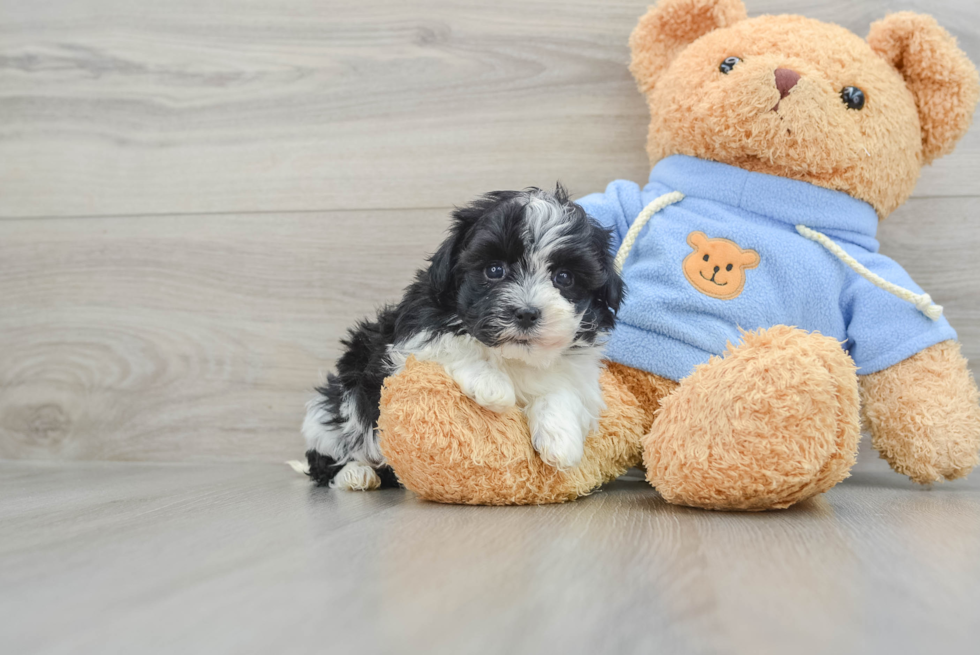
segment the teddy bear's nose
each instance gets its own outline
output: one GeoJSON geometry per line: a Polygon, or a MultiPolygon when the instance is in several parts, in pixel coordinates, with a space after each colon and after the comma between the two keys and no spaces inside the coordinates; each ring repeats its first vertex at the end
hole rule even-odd
{"type": "Polygon", "coordinates": [[[774,71],[776,86],[780,94],[781,99],[785,98],[793,87],[797,84],[801,76],[796,72],[790,69],[779,68],[774,71]]]}

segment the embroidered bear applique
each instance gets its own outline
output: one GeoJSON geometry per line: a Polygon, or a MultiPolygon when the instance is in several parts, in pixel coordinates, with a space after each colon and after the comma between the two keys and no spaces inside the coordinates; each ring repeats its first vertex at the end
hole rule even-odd
{"type": "Polygon", "coordinates": [[[755,250],[743,249],[733,241],[723,238],[709,238],[702,232],[696,231],[688,234],[687,243],[695,250],[683,260],[682,268],[686,278],[699,292],[714,298],[724,300],[734,299],[742,293],[746,279],[745,270],[756,268],[760,262],[760,256],[755,250]]]}

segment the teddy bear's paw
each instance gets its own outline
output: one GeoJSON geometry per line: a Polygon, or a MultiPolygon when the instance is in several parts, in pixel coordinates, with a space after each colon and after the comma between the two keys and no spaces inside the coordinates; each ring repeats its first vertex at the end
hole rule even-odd
{"type": "Polygon", "coordinates": [[[904,424],[888,434],[879,426],[872,431],[872,444],[896,472],[906,475],[913,481],[922,484],[955,480],[967,476],[979,462],[978,449],[980,445],[980,419],[976,415],[980,413],[975,410],[972,425],[961,421],[958,425],[955,417],[936,423],[924,422],[904,424]]]}
{"type": "Polygon", "coordinates": [[[479,405],[497,413],[501,413],[515,406],[517,401],[515,388],[509,378],[503,373],[491,368],[482,368],[477,372],[465,374],[456,373],[454,376],[464,393],[479,405]]]}
{"type": "Polygon", "coordinates": [[[966,434],[961,430],[954,428],[956,434],[947,433],[943,427],[932,425],[910,424],[889,434],[884,434],[880,429],[873,431],[873,446],[895,471],[909,477],[912,481],[923,484],[955,480],[964,477],[970,473],[980,460],[977,450],[980,445],[977,434],[966,434]]]}

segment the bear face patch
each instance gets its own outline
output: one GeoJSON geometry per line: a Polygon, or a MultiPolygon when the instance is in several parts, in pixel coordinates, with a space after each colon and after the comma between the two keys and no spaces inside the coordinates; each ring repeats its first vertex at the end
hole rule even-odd
{"type": "Polygon", "coordinates": [[[709,238],[702,232],[696,231],[688,234],[687,243],[695,250],[683,260],[682,266],[685,277],[699,292],[714,298],[724,300],[733,299],[740,295],[744,287],[746,278],[745,271],[757,267],[760,261],[759,253],[750,249],[743,249],[734,242],[723,238],[709,238]]]}

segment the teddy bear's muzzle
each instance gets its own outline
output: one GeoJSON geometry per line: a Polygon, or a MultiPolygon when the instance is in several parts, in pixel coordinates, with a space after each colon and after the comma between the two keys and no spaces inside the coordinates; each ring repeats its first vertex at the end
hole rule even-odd
{"type": "MultiPolygon", "coordinates": [[[[780,101],[788,96],[789,92],[794,88],[801,78],[800,74],[790,69],[784,68],[778,68],[774,71],[775,83],[780,95],[780,101]]],[[[780,105],[778,101],[771,111],[777,111],[780,105]]]]}

